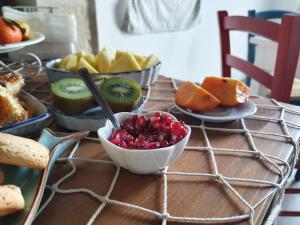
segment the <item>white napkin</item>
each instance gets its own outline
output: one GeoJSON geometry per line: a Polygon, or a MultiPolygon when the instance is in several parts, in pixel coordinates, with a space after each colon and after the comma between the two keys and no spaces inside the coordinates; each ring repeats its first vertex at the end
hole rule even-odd
{"type": "Polygon", "coordinates": [[[199,24],[201,19],[200,18],[200,10],[201,0],[128,0],[125,4],[126,9],[124,21],[122,28],[123,31],[130,33],[141,34],[146,33],[161,32],[165,32],[183,30],[189,29],[199,24]]]}

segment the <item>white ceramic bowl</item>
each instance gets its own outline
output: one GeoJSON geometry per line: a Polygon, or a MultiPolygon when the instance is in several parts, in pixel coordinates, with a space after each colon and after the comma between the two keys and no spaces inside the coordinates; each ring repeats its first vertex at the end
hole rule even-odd
{"type": "MultiPolygon", "coordinates": [[[[186,136],[176,144],[168,147],[150,150],[126,149],[120,147],[111,143],[108,139],[112,133],[113,127],[112,123],[107,119],[105,127],[98,129],[98,135],[100,139],[102,145],[104,149],[109,156],[115,163],[124,168],[134,173],[141,174],[147,174],[154,173],[164,168],[177,159],[182,153],[189,139],[191,133],[191,129],[188,125],[184,125],[188,132],[186,136]]],[[[126,119],[130,118],[136,114],[128,112],[119,112],[121,113],[114,114],[121,125],[126,119]]],[[[177,119],[172,115],[168,113],[164,112],[159,112],[163,114],[168,114],[177,121],[177,119]]],[[[156,112],[151,112],[143,115],[148,116],[156,112]]]]}

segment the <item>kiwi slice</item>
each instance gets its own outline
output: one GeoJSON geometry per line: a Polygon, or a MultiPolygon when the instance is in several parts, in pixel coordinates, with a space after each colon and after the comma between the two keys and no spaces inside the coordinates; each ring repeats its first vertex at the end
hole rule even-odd
{"type": "Polygon", "coordinates": [[[83,80],[76,78],[65,78],[51,84],[51,90],[53,98],[53,104],[59,109],[63,112],[68,115],[76,115],[80,114],[92,106],[93,102],[93,98],[90,92],[87,88],[83,80]]]}
{"type": "Polygon", "coordinates": [[[102,84],[105,80],[112,78],[111,77],[107,75],[92,75],[91,77],[94,82],[95,82],[96,86],[100,89],[102,84]]]}
{"type": "Polygon", "coordinates": [[[105,80],[102,84],[101,89],[102,96],[103,95],[107,102],[110,106],[113,112],[132,111],[138,103],[140,99],[141,95],[141,87],[136,81],[127,79],[125,78],[116,77],[105,80]]]}

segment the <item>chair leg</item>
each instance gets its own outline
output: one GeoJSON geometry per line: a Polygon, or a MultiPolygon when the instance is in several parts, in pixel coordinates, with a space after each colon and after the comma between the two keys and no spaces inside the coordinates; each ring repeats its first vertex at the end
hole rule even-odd
{"type": "Polygon", "coordinates": [[[300,181],[300,169],[298,169],[295,176],[295,181],[300,181]]]}

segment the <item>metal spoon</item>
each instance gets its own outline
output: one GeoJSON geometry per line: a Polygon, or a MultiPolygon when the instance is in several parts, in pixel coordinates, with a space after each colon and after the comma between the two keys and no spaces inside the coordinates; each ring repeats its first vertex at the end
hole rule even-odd
{"type": "Polygon", "coordinates": [[[114,115],[110,107],[98,89],[94,82],[90,77],[90,75],[87,69],[85,68],[83,68],[78,70],[78,74],[83,78],[83,80],[88,88],[92,94],[95,100],[102,109],[104,113],[104,114],[112,123],[115,128],[119,128],[121,127],[120,124],[114,115]]]}

